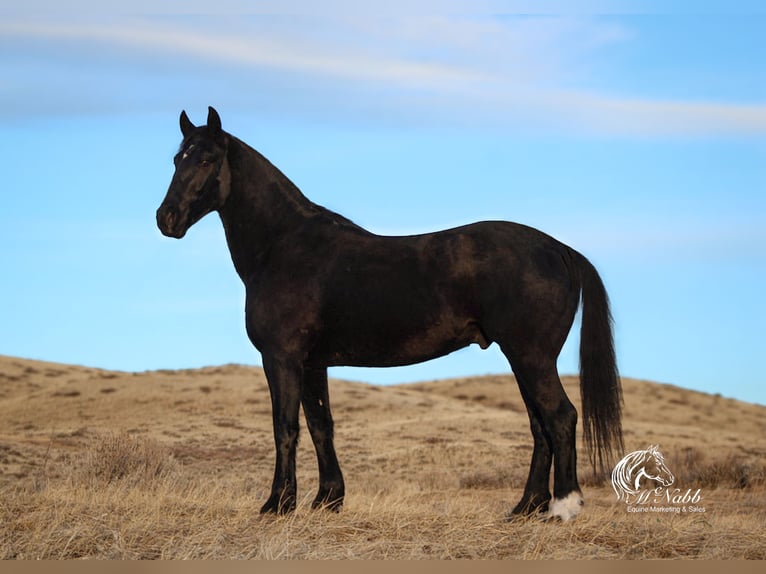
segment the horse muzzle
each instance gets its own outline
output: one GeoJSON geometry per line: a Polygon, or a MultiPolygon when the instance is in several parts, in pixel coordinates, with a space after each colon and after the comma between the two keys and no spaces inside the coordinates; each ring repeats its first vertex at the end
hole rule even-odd
{"type": "Polygon", "coordinates": [[[187,230],[186,226],[182,225],[181,219],[181,215],[178,209],[163,204],[157,211],[156,215],[158,227],[162,234],[168,237],[179,239],[183,237],[187,230]]]}

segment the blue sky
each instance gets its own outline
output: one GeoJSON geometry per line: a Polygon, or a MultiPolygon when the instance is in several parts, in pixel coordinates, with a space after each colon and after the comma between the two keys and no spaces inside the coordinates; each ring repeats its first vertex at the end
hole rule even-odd
{"type": "MultiPolygon", "coordinates": [[[[153,217],[172,175],[172,158],[179,142],[178,113],[185,108],[194,122],[203,124],[208,104],[218,108],[225,128],[265,154],[312,199],[381,234],[419,233],[482,219],[508,219],[537,227],[586,254],[599,268],[612,300],[621,374],[766,404],[763,358],[766,270],[766,10],[756,3],[652,2],[503,2],[390,2],[374,11],[349,2],[325,2],[321,13],[299,2],[217,2],[214,12],[197,2],[131,3],[130,12],[106,10],[98,3],[81,0],[62,8],[39,0],[0,9],[0,138],[4,171],[0,217],[0,353],[122,370],[193,367],[234,362],[259,365],[261,359],[246,339],[243,317],[244,290],[231,265],[219,219],[208,215],[181,242],[161,237],[153,217]]],[[[500,352],[473,347],[439,360],[400,369],[332,369],[334,376],[380,384],[509,371],[500,352]]],[[[575,328],[560,358],[561,373],[576,373],[579,339],[575,328]]]]}

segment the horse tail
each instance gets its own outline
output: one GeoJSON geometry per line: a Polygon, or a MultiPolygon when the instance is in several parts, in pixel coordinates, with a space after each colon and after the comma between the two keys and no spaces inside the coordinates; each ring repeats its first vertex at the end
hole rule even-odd
{"type": "Polygon", "coordinates": [[[594,470],[602,475],[607,474],[606,467],[614,460],[615,454],[623,450],[621,417],[622,413],[622,389],[616,362],[613,338],[612,321],[608,296],[602,281],[594,266],[582,255],[573,251],[575,265],[581,288],[582,309],[580,343],[580,386],[582,406],[583,436],[594,470]]]}

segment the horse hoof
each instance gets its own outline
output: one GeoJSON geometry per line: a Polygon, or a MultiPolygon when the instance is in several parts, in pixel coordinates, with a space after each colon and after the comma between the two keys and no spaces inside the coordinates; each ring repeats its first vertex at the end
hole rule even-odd
{"type": "Polygon", "coordinates": [[[276,496],[272,495],[260,510],[260,514],[270,514],[285,515],[295,510],[296,505],[294,497],[276,496]]]}
{"type": "Polygon", "coordinates": [[[510,513],[506,514],[506,520],[509,522],[516,520],[525,518],[533,515],[548,514],[549,508],[550,494],[535,496],[526,499],[522,499],[510,513]]]}
{"type": "Polygon", "coordinates": [[[312,504],[312,509],[325,510],[333,512],[338,513],[342,510],[343,504],[343,500],[337,500],[329,502],[323,500],[321,501],[314,501],[312,504]]]}
{"type": "Polygon", "coordinates": [[[319,494],[312,503],[312,509],[317,509],[328,510],[336,513],[340,512],[343,506],[344,499],[343,495],[335,496],[331,493],[329,494],[319,494]]]}

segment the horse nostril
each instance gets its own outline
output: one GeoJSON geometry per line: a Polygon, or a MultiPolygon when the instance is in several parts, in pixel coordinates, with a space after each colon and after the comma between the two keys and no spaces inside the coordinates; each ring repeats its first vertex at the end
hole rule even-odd
{"type": "Polygon", "coordinates": [[[176,221],[176,215],[174,212],[170,211],[166,213],[165,218],[165,227],[169,230],[173,228],[176,221]]]}
{"type": "Polygon", "coordinates": [[[177,211],[171,207],[166,207],[164,206],[157,210],[157,225],[163,233],[167,235],[172,233],[178,219],[177,211]]]}

